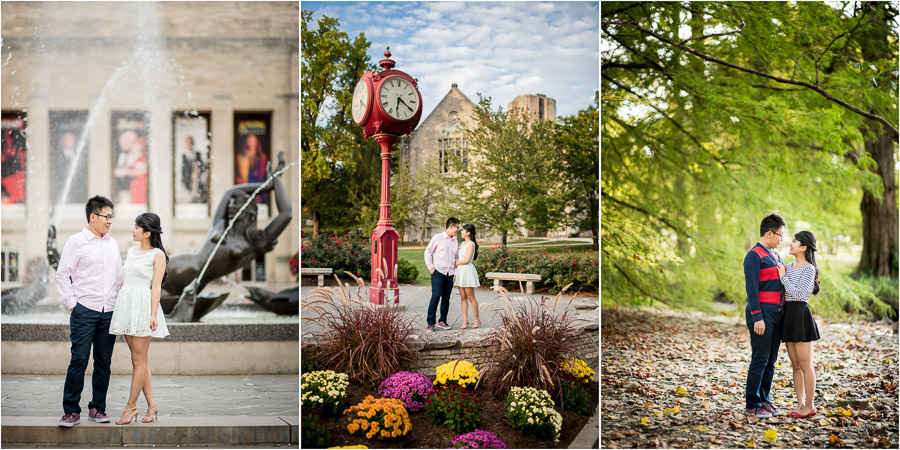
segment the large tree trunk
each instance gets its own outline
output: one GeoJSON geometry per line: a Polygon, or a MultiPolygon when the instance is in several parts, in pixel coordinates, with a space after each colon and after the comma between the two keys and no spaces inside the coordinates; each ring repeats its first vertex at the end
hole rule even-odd
{"type": "Polygon", "coordinates": [[[317,237],[319,233],[320,223],[320,212],[318,211],[313,211],[313,230],[312,234],[313,238],[317,237]]]}
{"type": "Polygon", "coordinates": [[[896,276],[898,268],[898,223],[897,182],[895,178],[894,145],[891,134],[885,130],[877,139],[865,142],[865,149],[878,165],[870,170],[880,175],[884,185],[884,192],[879,200],[868,192],[864,192],[861,204],[863,227],[863,249],[860,262],[856,274],[870,273],[877,276],[896,276]]]}

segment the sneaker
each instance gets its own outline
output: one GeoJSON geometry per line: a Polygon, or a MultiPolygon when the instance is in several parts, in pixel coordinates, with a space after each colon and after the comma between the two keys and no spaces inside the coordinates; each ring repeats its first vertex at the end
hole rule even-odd
{"type": "Polygon", "coordinates": [[[782,411],[781,411],[777,409],[769,402],[764,402],[762,408],[763,409],[765,410],[773,416],[778,416],[782,415],[782,411]]]}
{"type": "Polygon", "coordinates": [[[75,425],[80,424],[80,414],[76,413],[70,413],[64,415],[59,422],[59,426],[64,427],[72,427],[75,425]]]}
{"type": "Polygon", "coordinates": [[[440,322],[438,322],[437,326],[441,328],[448,330],[452,328],[444,322],[442,321],[440,322]]]}
{"type": "Polygon", "coordinates": [[[434,331],[434,326],[428,326],[425,331],[427,333],[433,333],[434,331]]]}
{"type": "Polygon", "coordinates": [[[745,415],[755,415],[761,418],[767,418],[772,417],[772,414],[767,410],[763,408],[745,408],[745,415]]]}
{"type": "Polygon", "coordinates": [[[89,420],[99,423],[106,423],[110,422],[110,418],[102,411],[97,408],[90,408],[89,413],[89,420]]]}

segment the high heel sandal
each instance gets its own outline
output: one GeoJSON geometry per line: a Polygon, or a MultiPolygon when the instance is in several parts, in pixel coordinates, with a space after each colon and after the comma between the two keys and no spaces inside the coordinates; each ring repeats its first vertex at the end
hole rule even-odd
{"type": "Polygon", "coordinates": [[[468,326],[468,322],[469,321],[465,320],[460,328],[462,329],[466,329],[468,326]]]}
{"type": "Polygon", "coordinates": [[[158,411],[159,413],[158,403],[148,407],[147,414],[142,420],[143,423],[150,423],[158,419],[158,411]]]}
{"type": "Polygon", "coordinates": [[[126,408],[121,415],[120,419],[116,420],[116,425],[124,425],[129,424],[136,421],[139,412],[137,407],[132,408],[126,408]]]}
{"type": "Polygon", "coordinates": [[[476,329],[480,326],[481,322],[480,318],[479,320],[478,318],[473,324],[471,327],[472,329],[476,329]]]}

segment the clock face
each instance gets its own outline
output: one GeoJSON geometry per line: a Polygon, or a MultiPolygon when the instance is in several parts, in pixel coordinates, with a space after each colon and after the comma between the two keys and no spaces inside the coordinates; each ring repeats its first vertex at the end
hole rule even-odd
{"type": "Polygon", "coordinates": [[[412,117],[419,109],[418,96],[416,91],[412,84],[406,79],[399,77],[390,77],[381,84],[379,95],[379,101],[385,112],[393,118],[399,120],[406,120],[412,117]]]}
{"type": "Polygon", "coordinates": [[[355,122],[361,124],[366,114],[369,100],[368,85],[364,79],[358,82],[355,89],[352,100],[352,116],[355,122]]]}

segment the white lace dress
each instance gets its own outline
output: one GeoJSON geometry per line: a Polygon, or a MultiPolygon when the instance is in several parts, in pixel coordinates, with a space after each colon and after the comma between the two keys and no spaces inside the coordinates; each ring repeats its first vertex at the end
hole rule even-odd
{"type": "Polygon", "coordinates": [[[124,281],[116,300],[115,307],[111,320],[109,333],[115,335],[126,335],[142,337],[151,336],[157,338],[163,338],[169,335],[161,305],[158,305],[157,316],[158,328],[152,332],[150,328],[151,308],[151,285],[153,273],[153,260],[159,249],[155,249],[144,251],[132,246],[128,251],[126,261],[123,268],[124,281]]]}
{"type": "MultiPolygon", "coordinates": [[[[480,285],[477,271],[472,260],[470,260],[467,264],[456,267],[456,280],[454,284],[455,287],[479,287],[480,285]]],[[[468,246],[474,246],[474,243],[465,240],[460,247],[458,252],[460,259],[464,258],[468,251],[468,246]]],[[[474,257],[474,250],[473,252],[473,259],[474,257]]]]}

